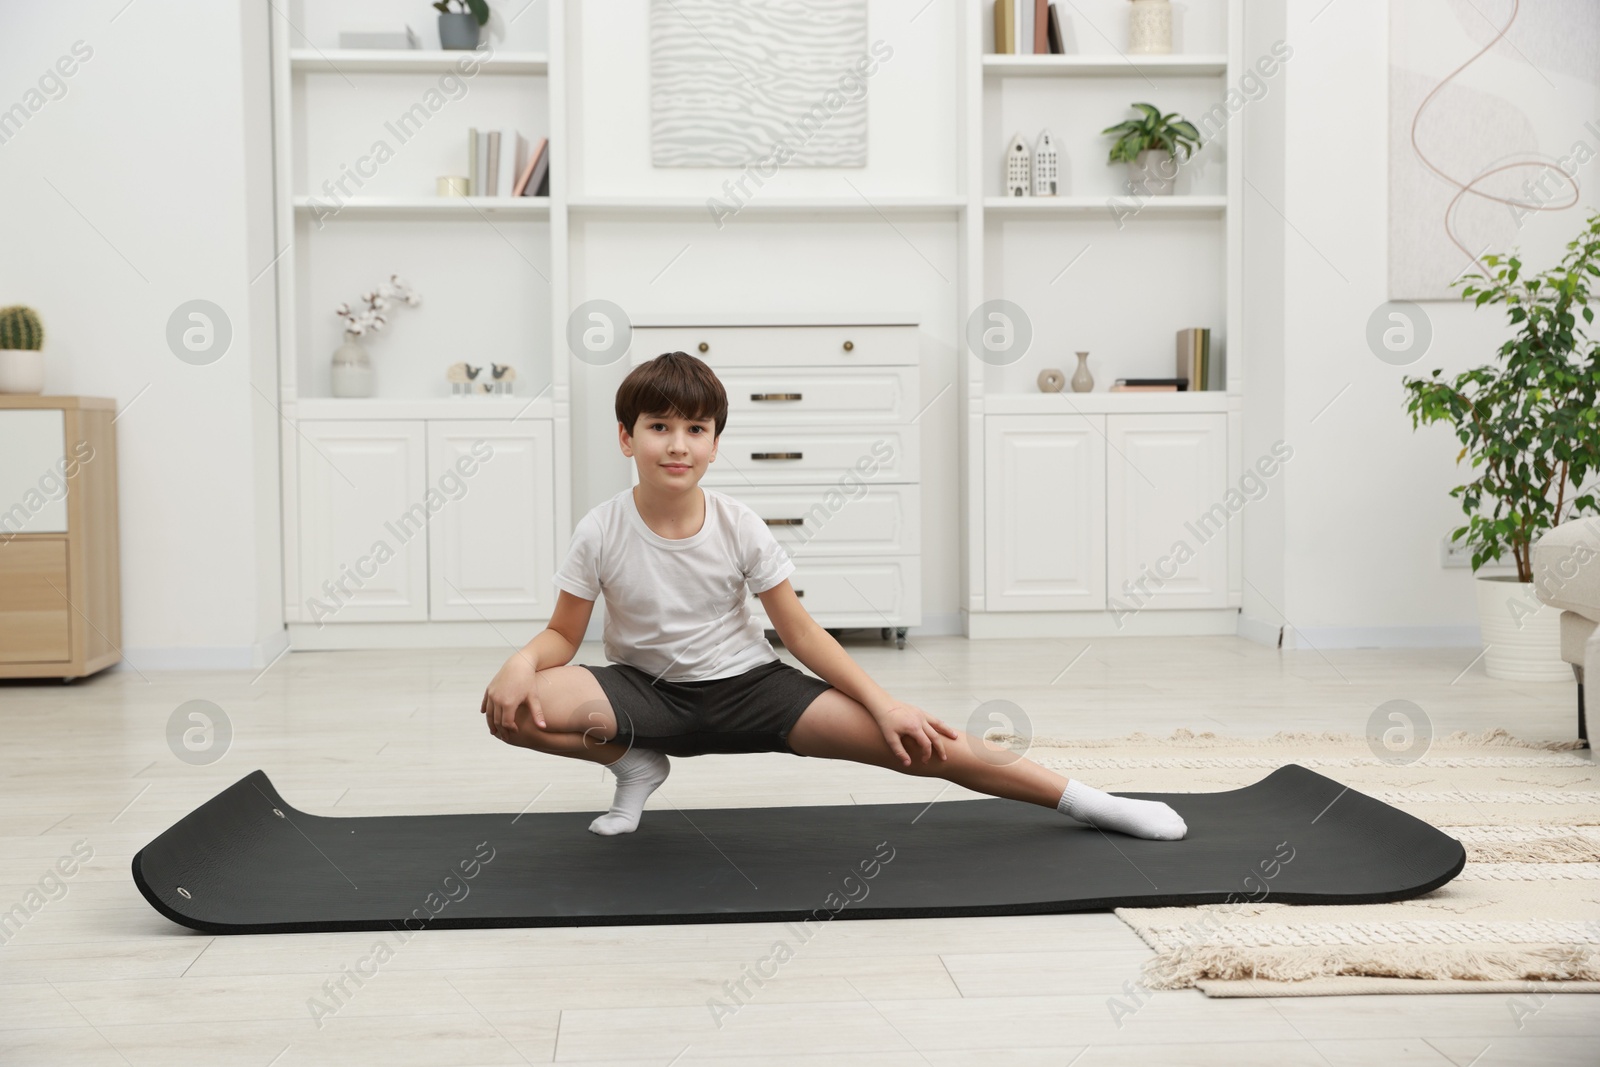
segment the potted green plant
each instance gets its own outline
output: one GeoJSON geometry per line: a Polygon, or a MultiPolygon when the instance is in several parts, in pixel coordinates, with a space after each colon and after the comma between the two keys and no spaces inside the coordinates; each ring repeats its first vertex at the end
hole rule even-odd
{"type": "Polygon", "coordinates": [[[0,308],[0,394],[41,394],[44,387],[44,364],[42,354],[44,331],[38,314],[31,308],[19,305],[0,308]]]}
{"type": "Polygon", "coordinates": [[[438,18],[441,47],[448,50],[471,50],[478,46],[480,29],[489,19],[490,11],[486,0],[435,0],[432,6],[441,13],[438,18]],[[459,5],[460,11],[451,12],[451,3],[459,5]]]}
{"type": "Polygon", "coordinates": [[[1460,499],[1469,521],[1450,535],[1470,547],[1473,572],[1509,552],[1517,568],[1514,576],[1476,575],[1478,608],[1486,671],[1491,677],[1557,681],[1571,674],[1559,654],[1559,611],[1542,604],[1534,594],[1530,547],[1544,532],[1563,522],[1596,511],[1595,496],[1583,487],[1590,474],[1600,471],[1600,347],[1583,330],[1595,320],[1588,293],[1589,276],[1600,276],[1600,213],[1595,213],[1555,268],[1528,276],[1516,254],[1484,256],[1493,278],[1472,272],[1455,280],[1475,305],[1504,304],[1515,334],[1500,346],[1496,363],[1468,370],[1447,381],[1436,368],[1428,378],[1403,378],[1414,429],[1425,423],[1449,421],[1462,445],[1456,463],[1469,456],[1477,478],[1449,492],[1460,499]]]}
{"type": "Polygon", "coordinates": [[[1102,131],[1105,136],[1115,134],[1118,138],[1111,147],[1108,163],[1124,162],[1128,164],[1133,191],[1152,195],[1171,195],[1174,191],[1178,164],[1187,161],[1201,145],[1199,131],[1175,112],[1164,114],[1148,103],[1133,103],[1132,107],[1141,111],[1142,117],[1125,121],[1102,131]]]}

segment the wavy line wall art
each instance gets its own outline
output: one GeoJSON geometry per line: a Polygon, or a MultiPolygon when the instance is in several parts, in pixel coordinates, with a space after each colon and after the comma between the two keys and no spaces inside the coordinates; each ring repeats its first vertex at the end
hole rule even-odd
{"type": "Polygon", "coordinates": [[[780,143],[794,153],[784,166],[861,167],[866,165],[867,136],[866,80],[852,73],[858,61],[868,55],[866,0],[653,0],[650,9],[652,161],[656,167],[745,167],[769,158],[780,143]],[[854,92],[841,92],[841,77],[854,92]]]}
{"type": "Polygon", "coordinates": [[[1388,278],[1389,300],[1460,300],[1460,290],[1450,282],[1464,272],[1491,273],[1480,257],[1524,244],[1524,225],[1538,213],[1564,211],[1595,199],[1585,188],[1599,185],[1600,131],[1600,4],[1590,0],[1390,0],[1388,278]]]}

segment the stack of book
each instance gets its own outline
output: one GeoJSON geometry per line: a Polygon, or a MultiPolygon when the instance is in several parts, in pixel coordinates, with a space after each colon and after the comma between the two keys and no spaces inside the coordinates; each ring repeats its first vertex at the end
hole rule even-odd
{"type": "Polygon", "coordinates": [[[1213,361],[1210,343],[1210,329],[1197,327],[1176,331],[1176,375],[1188,378],[1193,384],[1194,391],[1212,391],[1225,388],[1222,369],[1222,360],[1213,361]]]}
{"type": "Polygon", "coordinates": [[[1060,54],[1064,52],[1063,39],[1056,5],[1048,0],[994,0],[995,54],[1060,54]]]}
{"type": "Polygon", "coordinates": [[[480,130],[471,127],[468,132],[468,196],[549,196],[549,151],[548,138],[542,138],[530,153],[528,140],[517,130],[480,130]]]}

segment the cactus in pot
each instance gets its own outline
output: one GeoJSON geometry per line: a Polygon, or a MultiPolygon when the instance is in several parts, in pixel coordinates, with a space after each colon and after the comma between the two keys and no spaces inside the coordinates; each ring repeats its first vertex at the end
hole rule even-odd
{"type": "Polygon", "coordinates": [[[33,309],[21,304],[0,309],[0,349],[41,350],[44,338],[44,330],[38,315],[33,309]]]}
{"type": "Polygon", "coordinates": [[[38,314],[31,308],[19,304],[0,309],[0,393],[19,394],[37,394],[43,392],[44,368],[41,349],[44,342],[44,330],[38,314]]]}

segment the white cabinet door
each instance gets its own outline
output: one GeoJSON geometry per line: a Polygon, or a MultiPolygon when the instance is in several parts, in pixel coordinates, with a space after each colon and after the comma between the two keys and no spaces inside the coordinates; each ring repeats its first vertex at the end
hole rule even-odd
{"type": "Polygon", "coordinates": [[[422,421],[339,421],[301,420],[298,425],[300,572],[298,582],[305,622],[415,621],[427,619],[426,474],[422,421]]]}
{"type": "Polygon", "coordinates": [[[1107,460],[1108,593],[1118,611],[1143,608],[1226,608],[1229,518],[1245,501],[1240,493],[1228,494],[1226,482],[1226,413],[1108,415],[1107,437],[1111,450],[1107,460]]]}
{"type": "Polygon", "coordinates": [[[65,443],[65,411],[60,409],[11,409],[0,412],[0,509],[0,537],[20,533],[67,533],[68,527],[65,475],[69,473],[65,443]]]}
{"type": "Polygon", "coordinates": [[[428,422],[428,485],[440,493],[439,506],[430,521],[429,550],[430,619],[436,620],[488,620],[549,618],[554,609],[554,498],[552,426],[547,420],[461,420],[428,422]]]}
{"type": "Polygon", "coordinates": [[[1106,604],[1105,503],[1105,415],[994,415],[985,417],[985,545],[987,610],[1103,610],[1106,604]]]}

